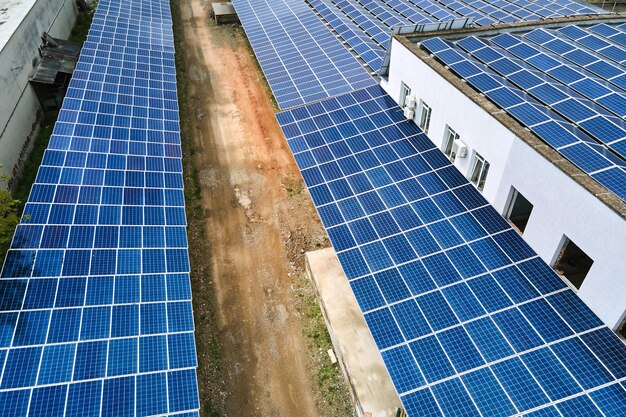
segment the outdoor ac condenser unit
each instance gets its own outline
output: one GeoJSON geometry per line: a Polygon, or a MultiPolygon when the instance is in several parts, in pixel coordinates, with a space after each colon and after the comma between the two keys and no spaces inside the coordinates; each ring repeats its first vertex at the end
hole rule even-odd
{"type": "Polygon", "coordinates": [[[415,114],[415,111],[409,107],[408,106],[404,108],[404,115],[407,119],[412,120],[415,114]]]}
{"type": "Polygon", "coordinates": [[[415,96],[411,96],[408,100],[407,103],[407,107],[413,110],[415,110],[417,106],[417,100],[415,96]]]}
{"type": "Polygon", "coordinates": [[[464,143],[464,142],[459,139],[455,139],[453,142],[452,149],[452,154],[454,154],[459,158],[465,158],[467,155],[467,147],[464,143]]]}

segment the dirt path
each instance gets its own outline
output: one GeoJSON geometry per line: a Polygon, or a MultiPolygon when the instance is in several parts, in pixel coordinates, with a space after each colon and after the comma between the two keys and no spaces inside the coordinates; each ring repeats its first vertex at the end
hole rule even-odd
{"type": "Polygon", "coordinates": [[[196,154],[194,164],[198,171],[210,251],[211,275],[216,293],[216,306],[227,396],[225,404],[228,416],[301,417],[322,415],[307,369],[306,342],[302,334],[302,324],[294,307],[291,277],[302,250],[290,236],[300,231],[323,242],[324,234],[307,196],[294,195],[285,184],[300,187],[296,168],[274,117],[273,105],[243,38],[241,29],[214,26],[208,19],[209,2],[202,0],[180,0],[179,4],[185,47],[186,69],[189,80],[187,128],[193,138],[196,154]]]}

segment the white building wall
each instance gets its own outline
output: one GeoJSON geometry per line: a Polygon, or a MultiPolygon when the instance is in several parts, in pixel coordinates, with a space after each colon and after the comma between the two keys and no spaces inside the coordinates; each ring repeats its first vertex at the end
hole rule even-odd
{"type": "Polygon", "coordinates": [[[77,14],[74,0],[27,0],[17,6],[24,10],[17,10],[8,28],[0,32],[0,45],[4,45],[0,53],[0,163],[3,173],[13,176],[13,171],[27,152],[32,138],[37,132],[42,110],[33,88],[28,81],[39,56],[38,50],[43,33],[47,32],[54,37],[66,39],[72,30],[77,14]],[[20,18],[22,23],[16,23],[20,18]]]}
{"type": "Polygon", "coordinates": [[[394,39],[388,79],[381,84],[393,98],[399,101],[402,81],[411,88],[411,94],[431,106],[432,112],[428,135],[437,147],[442,148],[446,125],[455,130],[468,148],[468,157],[461,159],[457,158],[454,164],[464,175],[469,176],[474,151],[483,156],[491,165],[483,193],[487,200],[502,214],[507,209],[512,186],[532,203],[534,207],[523,237],[545,262],[553,264],[566,236],[595,261],[578,294],[610,327],[617,328],[626,314],[626,275],[623,263],[626,256],[626,221],[510,131],[487,112],[394,39]]]}

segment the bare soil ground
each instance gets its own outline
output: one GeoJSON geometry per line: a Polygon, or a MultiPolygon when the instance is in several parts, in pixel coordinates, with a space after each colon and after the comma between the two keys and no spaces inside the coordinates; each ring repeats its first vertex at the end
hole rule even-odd
{"type": "Polygon", "coordinates": [[[229,26],[218,27],[208,18],[210,3],[204,0],[180,0],[172,4],[178,40],[179,88],[183,133],[189,237],[199,366],[198,374],[203,416],[260,416],[269,417],[346,416],[351,414],[345,385],[335,368],[328,377],[324,353],[315,340],[326,338],[310,320],[318,322],[323,319],[310,305],[311,289],[302,278],[304,251],[328,245],[326,236],[308,196],[304,190],[296,167],[274,116],[275,109],[262,76],[247,44],[242,29],[229,26]]]}

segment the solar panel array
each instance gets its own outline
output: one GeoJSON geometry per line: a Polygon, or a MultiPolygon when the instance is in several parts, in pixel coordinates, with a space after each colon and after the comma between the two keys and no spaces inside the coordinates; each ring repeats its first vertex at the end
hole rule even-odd
{"type": "Polygon", "coordinates": [[[452,41],[435,38],[425,40],[420,44],[477,90],[481,92],[573,163],[620,198],[626,200],[626,102],[626,46],[619,43],[626,35],[623,29],[604,24],[585,28],[573,25],[554,30],[543,28],[523,33],[507,33],[486,37],[472,36],[452,41]],[[609,30],[614,33],[612,38],[598,33],[609,30]]]}
{"type": "Polygon", "coordinates": [[[307,5],[302,0],[262,0],[258,1],[244,0],[234,0],[233,4],[279,107],[284,109],[376,84],[374,80],[356,59],[338,40],[307,5]]]}
{"type": "Polygon", "coordinates": [[[391,377],[409,416],[626,416],[626,345],[617,338],[537,255],[417,127],[405,119],[394,101],[377,86],[279,113],[277,118],[391,377]]]}
{"type": "Polygon", "coordinates": [[[354,1],[344,0],[305,0],[334,30],[338,36],[347,42],[354,51],[360,57],[375,71],[380,70],[380,61],[371,59],[372,54],[378,54],[387,49],[393,27],[451,21],[459,18],[472,17],[477,25],[483,26],[520,21],[532,21],[550,18],[576,15],[604,13],[594,6],[583,5],[572,0],[543,0],[533,1],[507,0],[495,1],[473,0],[358,0],[354,1]],[[363,42],[355,46],[354,33],[359,31],[371,38],[369,42],[363,42]]]}
{"type": "Polygon", "coordinates": [[[381,68],[384,55],[384,48],[370,37],[351,20],[336,8],[330,6],[323,0],[309,0],[309,2],[324,21],[326,21],[348,45],[350,49],[356,53],[369,67],[376,71],[381,68]]]}
{"type": "Polygon", "coordinates": [[[7,416],[198,416],[199,405],[184,201],[172,26],[168,0],[100,0],[51,138],[0,276],[0,414],[7,416]]]}

